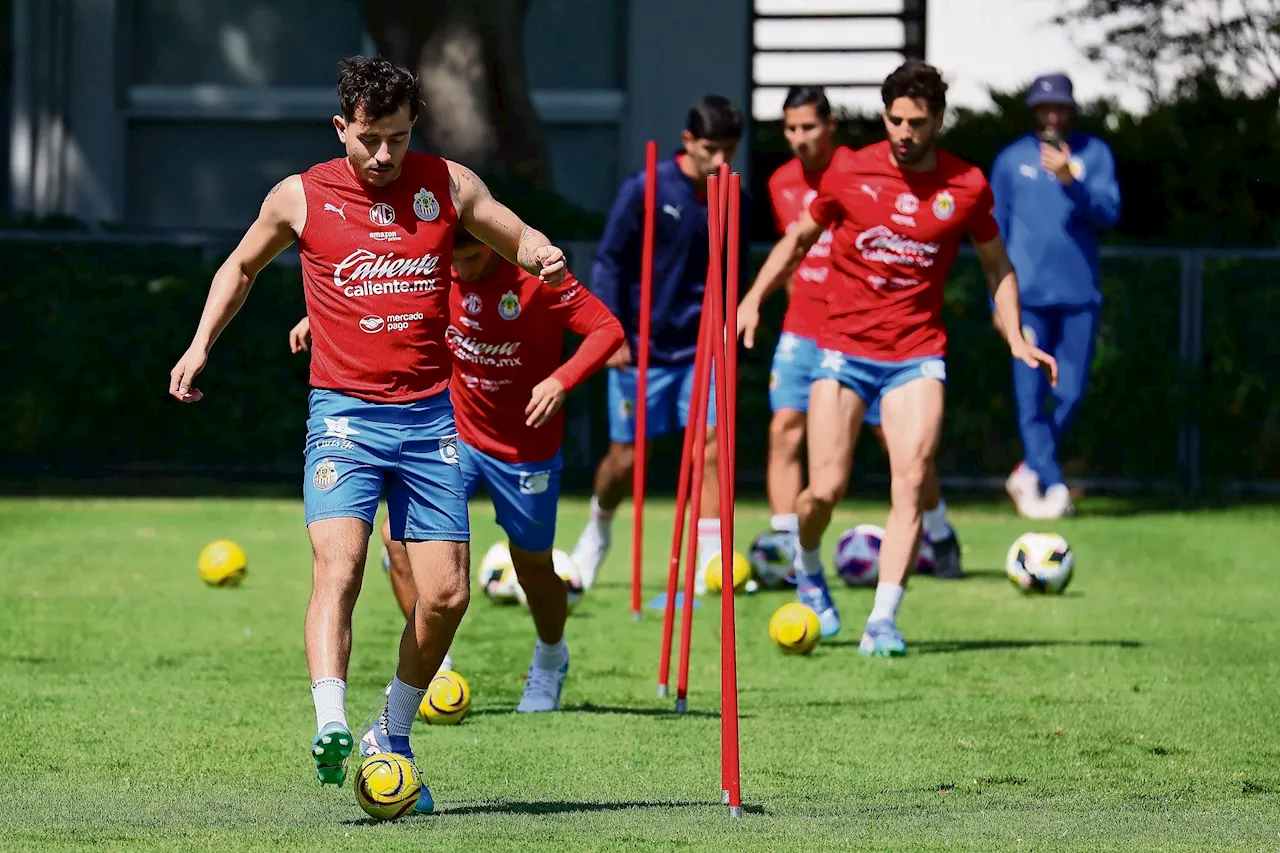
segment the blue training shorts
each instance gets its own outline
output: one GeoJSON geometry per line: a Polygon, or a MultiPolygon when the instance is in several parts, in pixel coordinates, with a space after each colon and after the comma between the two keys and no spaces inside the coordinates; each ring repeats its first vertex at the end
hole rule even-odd
{"type": "Polygon", "coordinates": [[[834,379],[857,394],[868,407],[863,423],[877,425],[881,424],[880,401],[886,392],[920,378],[936,379],[946,384],[946,361],[940,357],[928,357],[896,361],[881,361],[850,356],[835,350],[821,350],[820,362],[814,373],[813,380],[834,379]]]}
{"type": "Polygon", "coordinates": [[[459,463],[458,441],[449,391],[408,404],[374,403],[329,390],[314,389],[310,392],[305,453],[304,501],[306,524],[335,517],[359,518],[372,525],[385,488],[392,539],[469,541],[468,510],[459,463]]]}
{"type": "MultiPolygon", "coordinates": [[[[647,375],[647,418],[646,433],[649,438],[665,435],[687,425],[695,373],[693,364],[681,366],[665,366],[649,367],[647,375]]],[[[638,369],[631,367],[624,369],[610,369],[608,376],[609,432],[611,441],[619,443],[635,443],[635,409],[638,369]]],[[[711,377],[707,423],[709,427],[715,427],[715,382],[711,377]]]]}
{"type": "Polygon", "coordinates": [[[784,332],[780,336],[774,352],[769,381],[769,396],[771,411],[775,412],[783,409],[808,412],[810,389],[819,360],[819,351],[815,340],[784,332]]]}
{"type": "Polygon", "coordinates": [[[508,463],[483,453],[464,442],[459,442],[459,453],[464,490],[468,501],[475,496],[481,482],[485,483],[495,509],[497,523],[507,534],[512,546],[530,552],[542,552],[552,548],[555,532],[563,463],[560,453],[547,461],[531,463],[508,463]]]}

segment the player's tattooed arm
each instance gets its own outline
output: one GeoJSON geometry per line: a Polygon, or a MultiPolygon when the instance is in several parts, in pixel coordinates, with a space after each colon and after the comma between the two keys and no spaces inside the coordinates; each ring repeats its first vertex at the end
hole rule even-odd
{"type": "Polygon", "coordinates": [[[755,331],[759,323],[759,309],[770,295],[788,282],[808,252],[821,236],[823,229],[806,210],[774,247],[759,271],[752,286],[739,305],[737,325],[746,348],[753,348],[755,331]]]}
{"type": "Polygon", "coordinates": [[[457,163],[449,162],[451,189],[461,225],[508,260],[550,284],[560,284],[565,272],[565,254],[543,234],[525,223],[507,207],[496,200],[482,180],[471,170],[457,163]]]}

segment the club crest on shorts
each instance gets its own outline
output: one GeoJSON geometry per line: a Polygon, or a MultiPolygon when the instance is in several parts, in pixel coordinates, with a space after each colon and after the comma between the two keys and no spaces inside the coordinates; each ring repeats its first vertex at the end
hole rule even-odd
{"type": "Polygon", "coordinates": [[[947,190],[938,193],[933,202],[932,211],[936,218],[943,221],[950,219],[954,213],[956,207],[954,198],[947,190]]]}
{"type": "Polygon", "coordinates": [[[920,368],[921,375],[926,378],[930,378],[945,381],[946,377],[946,367],[945,362],[941,359],[930,359],[921,363],[920,368]]]}
{"type": "Polygon", "coordinates": [[[509,290],[501,297],[498,308],[501,318],[505,320],[514,320],[521,314],[521,308],[518,296],[514,292],[509,290]]]}
{"type": "Polygon", "coordinates": [[[548,490],[551,472],[546,470],[538,472],[520,472],[519,489],[521,494],[530,496],[544,493],[548,490]]]}
{"type": "Polygon", "coordinates": [[[420,188],[413,198],[413,208],[416,216],[422,221],[429,222],[436,220],[440,212],[440,206],[433,193],[425,188],[420,188]]]}
{"type": "Polygon", "coordinates": [[[768,389],[773,392],[778,387],[779,381],[778,370],[774,370],[770,372],[768,389]]]}
{"type": "Polygon", "coordinates": [[[336,464],[333,460],[327,458],[319,461],[316,465],[312,478],[313,486],[319,491],[328,491],[337,483],[338,475],[336,464]]]}
{"type": "Polygon", "coordinates": [[[1022,328],[1022,335],[1025,341],[1032,347],[1038,346],[1037,340],[1037,336],[1034,329],[1028,325],[1024,325],[1022,328]]]}
{"type": "Polygon", "coordinates": [[[440,439],[439,443],[440,449],[440,456],[443,462],[452,465],[459,465],[459,459],[458,440],[456,434],[440,439]]]}

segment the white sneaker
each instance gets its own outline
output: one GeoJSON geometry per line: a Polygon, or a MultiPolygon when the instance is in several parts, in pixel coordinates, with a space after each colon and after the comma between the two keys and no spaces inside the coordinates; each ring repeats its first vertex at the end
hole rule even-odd
{"type": "Polygon", "coordinates": [[[563,684],[569,668],[569,661],[567,651],[564,664],[555,668],[540,668],[531,661],[523,694],[516,711],[520,713],[535,713],[555,711],[559,709],[563,684]]]}
{"type": "Polygon", "coordinates": [[[1064,483],[1058,483],[1048,488],[1043,497],[1027,508],[1033,513],[1027,517],[1043,520],[1055,520],[1074,514],[1074,507],[1071,500],[1069,488],[1064,483]]]}
{"type": "Polygon", "coordinates": [[[611,532],[609,528],[590,521],[579,538],[571,554],[571,559],[578,568],[584,590],[592,588],[599,568],[607,555],[611,544],[611,532]]]}
{"type": "Polygon", "coordinates": [[[1006,491],[1013,501],[1020,515],[1024,517],[1032,518],[1039,517],[1035,514],[1039,511],[1035,504],[1040,500],[1038,476],[1024,462],[1020,462],[1006,480],[1005,485],[1006,491]]]}

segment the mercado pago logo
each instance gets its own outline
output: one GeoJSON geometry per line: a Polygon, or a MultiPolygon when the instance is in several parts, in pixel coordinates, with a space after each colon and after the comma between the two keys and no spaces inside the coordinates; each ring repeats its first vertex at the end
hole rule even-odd
{"type": "Polygon", "coordinates": [[[426,254],[419,257],[399,257],[393,252],[378,254],[366,249],[356,249],[340,262],[334,265],[333,279],[336,286],[342,288],[344,295],[352,298],[438,290],[439,280],[436,274],[440,260],[438,255],[426,254]]]}

